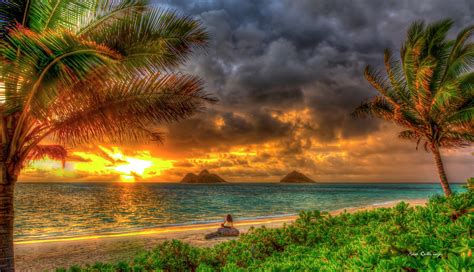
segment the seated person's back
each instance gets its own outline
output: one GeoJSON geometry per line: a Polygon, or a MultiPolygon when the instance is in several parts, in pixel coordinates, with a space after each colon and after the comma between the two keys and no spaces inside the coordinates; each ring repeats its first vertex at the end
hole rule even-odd
{"type": "Polygon", "coordinates": [[[225,219],[224,223],[220,225],[223,227],[228,228],[233,228],[233,219],[231,215],[229,214],[228,214],[225,219]]]}
{"type": "Polygon", "coordinates": [[[232,216],[229,214],[225,217],[224,223],[221,223],[221,227],[215,232],[206,234],[205,239],[210,239],[218,237],[234,237],[239,235],[239,230],[233,227],[233,220],[232,216]]]}

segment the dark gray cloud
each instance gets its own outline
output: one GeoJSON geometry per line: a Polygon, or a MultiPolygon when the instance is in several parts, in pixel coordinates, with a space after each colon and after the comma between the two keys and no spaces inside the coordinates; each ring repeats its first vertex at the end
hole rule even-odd
{"type": "MultiPolygon", "coordinates": [[[[310,107],[319,127],[314,130],[314,136],[325,141],[332,141],[339,137],[348,137],[364,135],[379,128],[374,120],[361,122],[350,119],[349,114],[360,102],[374,94],[362,77],[363,67],[368,64],[381,65],[384,48],[398,48],[402,41],[407,27],[414,20],[431,21],[447,17],[456,18],[456,30],[472,22],[474,5],[472,1],[379,1],[350,1],[338,0],[324,1],[302,0],[297,1],[285,0],[277,1],[227,0],[203,1],[169,0],[156,2],[200,18],[211,34],[211,43],[207,53],[196,55],[188,65],[187,70],[204,78],[209,91],[215,93],[221,100],[220,105],[212,113],[221,116],[227,121],[226,126],[236,136],[249,137],[248,142],[256,140],[255,134],[248,131],[255,128],[233,116],[231,112],[237,112],[251,119],[256,110],[310,107]]],[[[202,115],[201,120],[185,125],[203,128],[201,124],[208,115],[202,115]]],[[[205,128],[202,136],[207,137],[209,132],[205,128]]]]}
{"type": "Polygon", "coordinates": [[[251,143],[261,143],[272,140],[283,139],[290,136],[293,128],[293,125],[282,122],[272,117],[270,112],[263,110],[247,111],[243,114],[226,111],[210,111],[197,117],[186,120],[172,126],[170,126],[168,134],[170,135],[168,143],[175,149],[201,149],[208,150],[211,148],[225,150],[229,147],[236,145],[243,145],[251,143]],[[217,125],[213,122],[221,122],[217,125]]]}
{"type": "MultiPolygon", "coordinates": [[[[305,150],[318,147],[310,146],[314,142],[330,144],[342,140],[360,139],[384,130],[378,120],[355,120],[350,117],[352,110],[364,100],[375,94],[363,78],[364,67],[368,64],[380,67],[383,63],[383,49],[390,48],[397,52],[405,36],[406,29],[415,20],[433,21],[445,18],[452,18],[456,21],[451,36],[461,28],[473,23],[474,1],[468,0],[451,1],[439,0],[412,1],[406,0],[369,1],[365,0],[297,0],[204,0],[200,1],[178,0],[166,0],[157,2],[199,18],[207,28],[211,36],[210,45],[205,54],[197,53],[185,67],[188,72],[201,76],[205,80],[208,91],[214,93],[221,102],[201,115],[170,127],[167,144],[176,149],[199,149],[203,152],[218,148],[223,150],[234,145],[250,145],[272,140],[280,141],[283,156],[288,156],[287,168],[297,166],[324,169],[311,160],[297,156],[305,150]],[[309,109],[312,122],[302,120],[291,123],[280,120],[274,112],[286,112],[299,109],[309,109]],[[209,120],[220,119],[221,123],[218,127],[209,120]]],[[[328,158],[327,163],[337,166],[346,163],[342,158],[328,158]]],[[[384,149],[376,152],[388,154],[394,150],[384,149]]],[[[259,160],[272,160],[261,153],[259,160]]],[[[354,171],[349,164],[346,172],[354,171]]],[[[344,168],[333,167],[335,172],[344,168]]],[[[276,166],[274,173],[281,171],[276,166]]]]}

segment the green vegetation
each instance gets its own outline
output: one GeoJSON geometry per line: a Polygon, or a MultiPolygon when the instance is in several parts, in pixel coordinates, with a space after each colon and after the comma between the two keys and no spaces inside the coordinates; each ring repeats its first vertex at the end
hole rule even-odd
{"type": "Polygon", "coordinates": [[[444,192],[448,196],[452,193],[445,171],[441,155],[440,148],[456,148],[470,145],[474,140],[474,45],[470,39],[474,33],[474,24],[462,29],[454,40],[447,40],[447,34],[453,24],[453,20],[443,20],[427,25],[422,22],[415,22],[409,28],[406,39],[400,51],[400,59],[395,58],[389,50],[385,51],[384,61],[385,69],[384,73],[375,70],[368,66],[365,71],[365,78],[379,94],[374,98],[358,107],[354,112],[354,116],[362,116],[371,115],[399,125],[407,129],[399,133],[400,138],[415,141],[418,145],[422,143],[425,150],[433,153],[444,192]]]}
{"type": "Polygon", "coordinates": [[[409,207],[403,202],[393,208],[383,208],[351,214],[345,213],[334,217],[318,211],[302,212],[298,220],[293,224],[277,229],[260,228],[251,230],[248,234],[243,235],[237,240],[223,243],[209,249],[193,247],[178,241],[167,242],[152,250],[136,256],[133,261],[113,264],[97,264],[85,267],[74,267],[56,271],[248,271],[350,271],[365,270],[388,271],[415,271],[420,270],[443,271],[474,271],[474,260],[471,253],[474,248],[473,230],[474,224],[474,192],[470,191],[463,193],[455,194],[448,198],[442,197],[433,197],[425,207],[409,207]]]}
{"type": "Polygon", "coordinates": [[[467,186],[466,186],[469,190],[474,191],[474,177],[472,177],[468,179],[467,182],[467,186]]]}

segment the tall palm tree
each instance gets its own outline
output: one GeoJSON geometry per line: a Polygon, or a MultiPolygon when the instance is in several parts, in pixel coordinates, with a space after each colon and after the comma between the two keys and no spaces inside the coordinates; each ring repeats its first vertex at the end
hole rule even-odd
{"type": "Polygon", "coordinates": [[[386,74],[373,70],[369,65],[365,71],[365,79],[378,91],[378,95],[371,100],[360,105],[354,112],[354,116],[361,116],[372,115],[407,128],[399,133],[399,138],[416,141],[417,146],[422,143],[425,150],[433,153],[439,174],[441,184],[446,196],[452,195],[440,152],[440,148],[456,148],[470,145],[474,140],[474,43],[469,40],[474,31],[474,26],[467,27],[460,31],[455,40],[447,40],[447,34],[453,23],[451,20],[443,20],[427,25],[422,22],[416,22],[411,25],[407,34],[407,38],[400,51],[400,60],[393,57],[390,51],[386,50],[384,59],[386,74]]]}
{"type": "Polygon", "coordinates": [[[204,93],[201,80],[193,76],[176,72],[176,68],[185,61],[195,48],[204,47],[208,39],[205,29],[194,19],[152,6],[142,0],[3,0],[0,9],[0,71],[0,148],[0,271],[14,271],[13,234],[13,208],[14,187],[21,169],[31,161],[48,157],[64,161],[67,155],[65,144],[75,145],[92,141],[107,142],[124,142],[144,140],[161,140],[161,135],[154,131],[158,125],[189,117],[213,99],[204,93]],[[51,145],[43,144],[45,139],[58,143],[51,145]]]}

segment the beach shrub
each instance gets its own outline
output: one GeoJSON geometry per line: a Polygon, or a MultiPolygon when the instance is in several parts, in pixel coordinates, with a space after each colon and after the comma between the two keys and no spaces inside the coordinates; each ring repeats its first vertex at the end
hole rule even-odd
{"type": "Polygon", "coordinates": [[[140,257],[135,259],[133,263],[143,265],[147,271],[155,271],[157,268],[165,271],[188,271],[190,270],[195,271],[199,264],[201,253],[202,251],[195,247],[190,246],[190,245],[177,240],[170,241],[172,242],[167,241],[150,251],[143,253],[140,257]]]}
{"type": "MultiPolygon", "coordinates": [[[[392,208],[382,208],[350,214],[346,213],[334,216],[316,211],[302,212],[296,222],[277,229],[261,228],[253,228],[237,240],[222,243],[210,248],[194,247],[179,241],[165,242],[154,249],[137,255],[132,262],[112,264],[98,264],[81,268],[80,271],[198,271],[340,271],[368,270],[383,271],[474,271],[474,262],[472,256],[474,241],[472,236],[474,223],[474,192],[469,191],[448,197],[432,197],[425,207],[411,207],[403,202],[392,208]]],[[[66,271],[79,271],[77,266],[66,271]]]]}
{"type": "Polygon", "coordinates": [[[469,178],[467,179],[467,183],[466,187],[469,189],[467,190],[474,191],[474,177],[469,178]]]}

